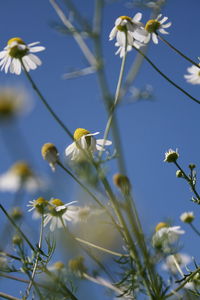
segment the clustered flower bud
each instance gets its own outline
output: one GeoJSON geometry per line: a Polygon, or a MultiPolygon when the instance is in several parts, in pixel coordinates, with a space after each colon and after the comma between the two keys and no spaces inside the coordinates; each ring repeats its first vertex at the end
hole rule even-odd
{"type": "Polygon", "coordinates": [[[177,170],[176,173],[176,177],[180,178],[184,177],[182,171],[181,170],[177,170]]]}

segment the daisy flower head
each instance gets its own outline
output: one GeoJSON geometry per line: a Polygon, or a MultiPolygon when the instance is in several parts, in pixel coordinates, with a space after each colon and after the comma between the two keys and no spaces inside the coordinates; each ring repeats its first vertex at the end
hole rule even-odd
{"type": "Polygon", "coordinates": [[[126,51],[131,51],[133,47],[133,46],[139,49],[143,44],[139,41],[134,38],[133,34],[136,29],[141,26],[142,23],[140,21],[142,17],[142,13],[138,13],[132,18],[131,18],[127,16],[121,16],[116,19],[115,24],[115,25],[111,31],[109,36],[109,40],[113,40],[116,36],[116,41],[115,46],[119,47],[119,48],[115,54],[119,54],[121,58],[124,56],[126,51]]]}
{"type": "Polygon", "coordinates": [[[48,206],[48,213],[45,214],[44,225],[45,227],[49,222],[50,224],[50,231],[54,231],[57,228],[63,228],[63,226],[65,226],[67,221],[72,222],[76,219],[76,215],[78,210],[79,210],[79,207],[72,205],[73,204],[77,202],[78,201],[73,201],[69,203],[65,204],[59,199],[55,198],[53,198],[49,201],[48,206]]]}
{"type": "Polygon", "coordinates": [[[28,210],[29,212],[34,210],[33,214],[33,218],[36,219],[40,217],[47,211],[48,201],[43,198],[44,197],[40,197],[32,201],[29,201],[29,205],[28,203],[27,207],[32,207],[28,210]]]}
{"type": "Polygon", "coordinates": [[[165,157],[164,162],[173,163],[171,162],[176,162],[177,158],[178,160],[179,154],[177,148],[176,151],[172,149],[169,149],[169,150],[165,152],[165,157]]]}
{"type": "Polygon", "coordinates": [[[168,34],[168,33],[165,29],[171,26],[172,23],[171,22],[165,23],[168,19],[168,17],[163,17],[162,19],[162,14],[159,14],[157,18],[155,19],[150,19],[146,24],[144,28],[142,27],[138,28],[138,30],[134,33],[134,37],[140,41],[141,43],[145,43],[145,44],[149,42],[151,38],[155,44],[158,44],[158,32],[162,34],[168,34]]]}
{"type": "MultiPolygon", "coordinates": [[[[184,77],[188,83],[190,83],[194,85],[196,84],[200,84],[200,68],[196,67],[198,66],[192,65],[191,67],[187,68],[187,70],[189,74],[184,75],[184,77]]],[[[200,61],[200,58],[198,58],[199,59],[200,61]]]]}
{"type": "Polygon", "coordinates": [[[182,231],[180,226],[174,226],[170,227],[167,223],[161,222],[162,223],[158,223],[155,229],[155,234],[153,235],[152,242],[153,246],[157,248],[162,248],[166,250],[166,252],[169,248],[168,245],[175,243],[178,239],[180,235],[184,234],[185,232],[183,229],[182,231]]]}
{"type": "Polygon", "coordinates": [[[44,188],[44,182],[38,177],[34,173],[28,164],[24,161],[18,161],[13,165],[4,173],[0,175],[0,191],[7,192],[15,192],[22,188],[26,190],[28,192],[34,192],[39,189],[44,188]]]}
{"type": "Polygon", "coordinates": [[[192,223],[195,218],[194,213],[192,212],[185,212],[180,215],[180,220],[185,223],[192,223]]]}
{"type": "Polygon", "coordinates": [[[7,46],[5,47],[3,51],[0,51],[0,62],[1,70],[5,70],[5,74],[9,71],[14,74],[19,75],[24,67],[26,70],[28,72],[35,69],[39,66],[41,65],[41,60],[34,54],[33,53],[39,52],[45,50],[45,47],[41,46],[35,46],[39,44],[39,42],[29,43],[31,44],[26,44],[21,38],[17,37],[11,39],[7,42],[7,46]]]}
{"type": "Polygon", "coordinates": [[[92,154],[97,151],[104,151],[104,147],[102,146],[109,146],[113,143],[111,141],[102,139],[97,139],[97,140],[93,137],[98,134],[99,134],[99,132],[91,133],[87,130],[82,128],[77,128],[74,133],[74,142],[68,146],[65,150],[65,153],[66,157],[73,161],[78,161],[87,160],[90,156],[92,154]]]}

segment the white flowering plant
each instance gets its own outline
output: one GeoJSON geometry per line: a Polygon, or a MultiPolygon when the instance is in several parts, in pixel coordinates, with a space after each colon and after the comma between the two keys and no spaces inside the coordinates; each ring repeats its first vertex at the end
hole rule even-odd
{"type": "MultiPolygon", "coordinates": [[[[197,89],[200,82],[199,52],[195,49],[197,20],[188,16],[191,10],[191,16],[197,12],[186,0],[188,6],[180,12],[187,22],[181,22],[174,12],[177,4],[169,4],[167,0],[109,1],[97,0],[85,3],[68,0],[54,0],[38,3],[23,0],[10,12],[12,25],[5,23],[0,54],[0,66],[2,81],[0,92],[0,153],[1,157],[0,172],[0,216],[1,220],[0,271],[1,282],[0,299],[23,300],[36,299],[41,300],[124,299],[135,300],[198,299],[200,295],[200,273],[198,240],[200,233],[198,222],[198,207],[200,200],[197,171],[200,164],[198,130],[199,117],[198,106],[200,102],[197,89]],[[26,106],[29,93],[36,104],[34,110],[29,112],[29,117],[21,113],[26,106]],[[181,160],[191,154],[196,163],[189,163],[187,168],[181,160]],[[21,80],[22,88],[14,88],[11,80],[21,80]],[[55,20],[48,26],[50,17],[55,20]],[[175,175],[170,177],[173,166],[175,175]],[[183,182],[182,188],[176,181],[183,182]],[[10,32],[17,34],[10,38],[10,32]],[[26,86],[26,93],[21,92],[26,86]],[[114,55],[114,45],[117,49],[114,55]]],[[[8,10],[7,1],[2,6],[2,24],[7,21],[6,14],[8,10]]]]}

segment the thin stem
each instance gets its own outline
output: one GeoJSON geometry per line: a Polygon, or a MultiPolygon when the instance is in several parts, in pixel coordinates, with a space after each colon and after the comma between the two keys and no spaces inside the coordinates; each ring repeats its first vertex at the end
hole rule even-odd
{"type": "Polygon", "coordinates": [[[200,231],[191,223],[189,223],[190,226],[197,235],[200,236],[200,231]]]}
{"type": "MultiPolygon", "coordinates": [[[[93,24],[93,29],[94,35],[93,33],[94,49],[95,53],[97,62],[98,64],[97,73],[99,84],[104,102],[105,107],[108,115],[109,116],[112,103],[113,99],[113,95],[111,95],[106,77],[105,71],[105,67],[103,57],[102,45],[101,41],[102,25],[102,18],[104,5],[105,1],[103,0],[96,0],[95,2],[95,6],[93,24]]],[[[111,126],[112,136],[115,147],[118,154],[117,158],[117,162],[119,170],[121,173],[126,174],[126,169],[121,141],[117,118],[114,114],[111,126]]]]}
{"type": "Polygon", "coordinates": [[[183,89],[173,81],[161,71],[160,70],[144,53],[140,50],[136,48],[133,46],[135,49],[135,50],[139,52],[152,67],[166,80],[175,87],[195,102],[199,104],[200,104],[200,100],[197,99],[191,95],[183,89]]]}
{"type": "MultiPolygon", "coordinates": [[[[105,130],[103,140],[104,138],[104,142],[102,146],[102,150],[104,147],[104,145],[109,133],[112,123],[114,113],[117,105],[120,98],[120,93],[122,82],[123,77],[125,68],[125,64],[127,53],[127,37],[126,35],[125,53],[123,57],[121,65],[120,72],[117,85],[114,102],[111,108],[109,117],[106,125],[106,129],[105,130]]],[[[99,152],[99,159],[100,159],[103,153],[103,150],[99,152]]]]}
{"type": "Polygon", "coordinates": [[[200,272],[200,267],[198,268],[188,276],[187,277],[183,282],[182,284],[181,284],[175,289],[170,293],[165,296],[165,300],[166,299],[170,297],[175,295],[174,294],[178,292],[180,290],[185,286],[187,282],[191,281],[191,280],[196,274],[200,272]]]}
{"type": "Polygon", "coordinates": [[[185,179],[186,179],[190,186],[193,192],[197,198],[199,200],[200,200],[200,196],[196,190],[195,186],[192,181],[192,179],[190,179],[184,171],[177,162],[176,160],[174,163],[182,173],[185,179]]]}
{"type": "Polygon", "coordinates": [[[59,161],[56,163],[69,175],[86,191],[98,204],[99,206],[105,210],[118,230],[120,234],[122,234],[120,229],[114,218],[106,206],[103,205],[98,199],[84,184],[69,170],[59,161]]]}
{"type": "Polygon", "coordinates": [[[23,70],[27,78],[31,84],[33,89],[34,89],[37,94],[47,109],[56,121],[64,130],[69,136],[72,140],[73,138],[73,136],[70,131],[64,124],[53,110],[44,97],[33,80],[29,73],[28,71],[27,73],[26,67],[25,67],[23,62],[22,59],[20,60],[23,67],[23,70]]]}
{"type": "Polygon", "coordinates": [[[161,36],[157,34],[157,35],[161,41],[162,41],[172,49],[185,59],[197,67],[200,68],[200,65],[195,62],[184,54],[170,43],[161,36]]]}
{"type": "Polygon", "coordinates": [[[63,23],[73,35],[74,37],[74,38],[82,51],[82,52],[87,60],[91,66],[96,66],[96,60],[94,56],[84,41],[81,35],[80,34],[67,18],[64,14],[63,12],[57,4],[55,0],[50,0],[51,5],[52,5],[56,12],[59,17],[63,23]]]}
{"type": "Polygon", "coordinates": [[[3,299],[16,300],[21,300],[21,298],[18,298],[2,292],[0,292],[0,297],[5,298],[3,299]]]}
{"type": "Polygon", "coordinates": [[[76,239],[77,241],[86,245],[94,248],[109,254],[120,257],[125,256],[129,256],[129,255],[116,252],[102,247],[94,244],[90,242],[84,240],[78,237],[75,237],[75,241],[76,239]]]}
{"type": "MultiPolygon", "coordinates": [[[[31,288],[34,283],[34,280],[36,273],[38,265],[40,253],[40,251],[42,247],[43,232],[44,226],[44,218],[43,213],[41,219],[41,224],[39,240],[38,245],[38,252],[36,258],[35,264],[34,265],[32,274],[31,279],[26,292],[26,295],[27,299],[30,293],[31,289],[31,288]]],[[[42,298],[43,300],[43,297],[42,298]]]]}
{"type": "Polygon", "coordinates": [[[9,220],[11,223],[15,228],[21,236],[27,243],[34,252],[35,252],[35,248],[34,247],[26,236],[21,230],[15,223],[9,215],[1,204],[0,203],[0,208],[9,220]]]}

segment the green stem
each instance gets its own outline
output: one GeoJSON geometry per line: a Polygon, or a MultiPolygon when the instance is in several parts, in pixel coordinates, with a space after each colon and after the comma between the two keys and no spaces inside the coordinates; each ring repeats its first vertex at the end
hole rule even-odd
{"type": "Polygon", "coordinates": [[[200,65],[195,62],[184,54],[179,50],[176,48],[170,43],[162,37],[161,36],[157,34],[157,35],[161,41],[162,41],[168,46],[176,52],[185,59],[197,67],[200,68],[200,65]]]}
{"type": "Polygon", "coordinates": [[[196,190],[195,186],[192,181],[187,175],[177,162],[176,160],[174,163],[182,173],[184,177],[190,186],[193,192],[197,198],[199,200],[200,200],[200,196],[196,190]]]}
{"type": "MultiPolygon", "coordinates": [[[[36,258],[35,264],[34,265],[32,274],[31,279],[26,292],[26,297],[28,298],[29,295],[33,284],[34,284],[34,280],[36,273],[38,265],[40,253],[40,251],[42,247],[43,232],[44,226],[44,218],[43,214],[41,220],[41,224],[40,235],[38,245],[38,252],[36,258]]],[[[42,297],[41,297],[42,299],[44,298],[42,297]]]]}
{"type": "Polygon", "coordinates": [[[11,223],[15,228],[21,236],[27,243],[34,252],[36,251],[36,250],[29,240],[26,236],[21,230],[15,223],[11,217],[9,215],[1,204],[0,203],[0,208],[9,220],[11,223]]]}
{"type": "Polygon", "coordinates": [[[160,70],[144,53],[140,50],[136,48],[133,46],[135,49],[135,50],[139,52],[152,67],[166,80],[175,87],[195,102],[199,104],[200,104],[200,100],[197,99],[191,95],[183,89],[173,81],[161,71],[160,70]]]}
{"type": "Polygon", "coordinates": [[[18,298],[7,294],[2,292],[0,292],[0,297],[5,298],[3,299],[16,300],[21,300],[21,298],[18,298]]]}
{"type": "MultiPolygon", "coordinates": [[[[123,77],[124,73],[126,59],[127,53],[127,37],[126,35],[125,53],[123,57],[121,65],[120,72],[117,85],[114,102],[111,108],[109,117],[107,122],[105,131],[103,139],[104,139],[104,144],[103,142],[102,148],[104,148],[104,145],[109,133],[111,127],[114,114],[116,108],[120,98],[120,93],[122,82],[123,77]]],[[[103,150],[99,152],[99,158],[100,160],[103,153],[103,150]]]]}
{"type": "Polygon", "coordinates": [[[73,138],[73,136],[69,130],[60,119],[50,106],[40,91],[30,75],[28,71],[27,73],[26,67],[25,67],[23,62],[22,59],[20,60],[25,74],[27,78],[31,84],[33,89],[34,89],[38,96],[45,106],[50,113],[57,122],[64,130],[69,136],[72,140],[73,138]]]}
{"type": "Polygon", "coordinates": [[[200,231],[191,223],[189,223],[190,226],[197,235],[200,236],[200,231]]]}
{"type": "Polygon", "coordinates": [[[166,299],[170,297],[173,296],[186,285],[187,282],[191,281],[191,280],[196,274],[200,272],[200,267],[198,268],[193,272],[184,280],[182,284],[181,284],[175,289],[170,293],[165,296],[165,300],[166,299]]]}

